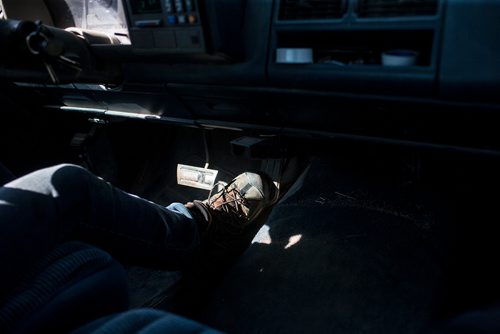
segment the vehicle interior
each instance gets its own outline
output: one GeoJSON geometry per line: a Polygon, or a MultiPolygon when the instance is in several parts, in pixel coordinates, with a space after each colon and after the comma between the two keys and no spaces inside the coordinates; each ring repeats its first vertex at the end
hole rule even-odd
{"type": "Polygon", "coordinates": [[[279,201],[253,226],[248,248],[228,266],[201,263],[186,271],[173,271],[125,263],[130,309],[151,308],[170,311],[227,333],[497,333],[500,329],[500,224],[500,139],[496,112],[500,112],[500,0],[0,0],[0,180],[2,184],[40,168],[62,163],[78,164],[122,189],[162,205],[207,198],[209,190],[181,184],[179,166],[216,170],[216,181],[228,181],[245,170],[259,170],[270,176],[281,191],[279,201]],[[486,324],[490,331],[477,329],[486,324]]]}

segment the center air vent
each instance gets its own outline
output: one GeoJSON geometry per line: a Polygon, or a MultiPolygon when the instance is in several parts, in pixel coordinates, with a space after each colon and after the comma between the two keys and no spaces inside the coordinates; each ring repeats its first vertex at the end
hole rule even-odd
{"type": "Polygon", "coordinates": [[[359,0],[358,16],[366,18],[385,17],[397,17],[420,16],[434,16],[437,12],[438,4],[438,0],[359,0]]]}
{"type": "Polygon", "coordinates": [[[347,0],[280,0],[279,20],[301,20],[324,19],[331,19],[340,18],[344,15],[346,7],[345,4],[347,0]]]}

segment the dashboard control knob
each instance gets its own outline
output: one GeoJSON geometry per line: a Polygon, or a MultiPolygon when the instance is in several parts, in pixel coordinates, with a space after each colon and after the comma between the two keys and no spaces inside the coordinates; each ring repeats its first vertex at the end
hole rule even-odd
{"type": "Polygon", "coordinates": [[[189,15],[188,18],[189,23],[192,24],[196,24],[197,22],[197,17],[194,15],[189,15]]]}

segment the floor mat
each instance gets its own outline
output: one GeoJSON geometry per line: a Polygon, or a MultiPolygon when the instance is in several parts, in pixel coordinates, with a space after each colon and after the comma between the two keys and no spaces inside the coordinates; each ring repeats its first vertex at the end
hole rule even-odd
{"type": "Polygon", "coordinates": [[[417,333],[427,327],[430,322],[441,274],[439,240],[435,240],[435,219],[427,212],[422,212],[417,202],[408,203],[403,194],[369,185],[362,180],[357,180],[333,167],[335,163],[316,160],[273,211],[267,223],[257,236],[254,243],[225,277],[200,315],[198,320],[230,333],[417,333]],[[399,200],[402,206],[394,204],[399,200]]]}
{"type": "Polygon", "coordinates": [[[129,299],[130,308],[151,307],[156,307],[161,304],[164,308],[168,309],[170,305],[169,301],[176,292],[177,284],[182,276],[181,272],[177,271],[154,270],[154,269],[137,266],[127,266],[126,269],[128,276],[129,287],[130,295],[129,299]]]}

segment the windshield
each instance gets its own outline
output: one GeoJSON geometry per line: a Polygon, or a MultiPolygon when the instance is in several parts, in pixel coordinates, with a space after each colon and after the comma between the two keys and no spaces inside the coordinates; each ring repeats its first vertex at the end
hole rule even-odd
{"type": "Polygon", "coordinates": [[[64,5],[59,1],[52,0],[52,2],[58,2],[58,4],[54,4],[50,7],[57,12],[53,15],[58,18],[56,25],[60,28],[76,27],[79,28],[93,30],[114,35],[122,39],[122,42],[128,43],[128,33],[126,21],[121,1],[117,0],[63,0],[64,5]]]}

